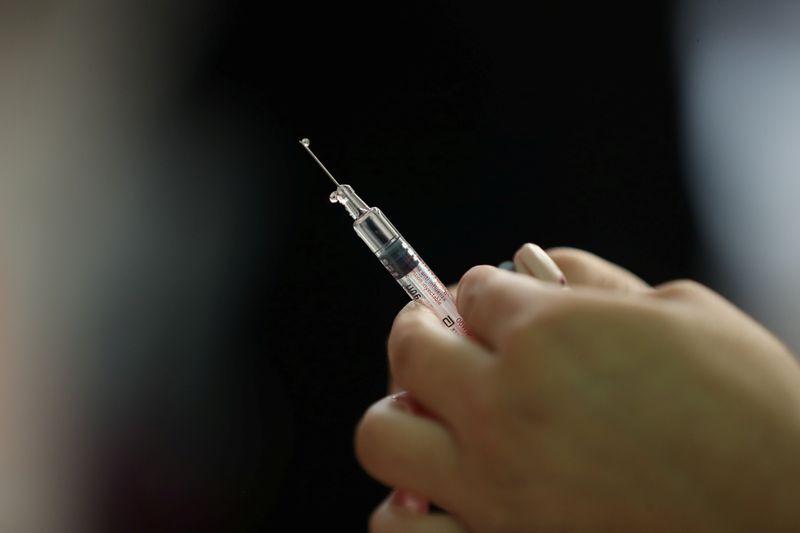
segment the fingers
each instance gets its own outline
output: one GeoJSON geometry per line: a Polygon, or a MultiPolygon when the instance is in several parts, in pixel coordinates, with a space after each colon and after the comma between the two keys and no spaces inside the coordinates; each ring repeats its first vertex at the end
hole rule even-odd
{"type": "Polygon", "coordinates": [[[388,341],[388,351],[391,374],[395,385],[399,388],[409,391],[417,401],[437,416],[446,421],[456,420],[465,414],[463,397],[472,393],[482,378],[485,369],[492,361],[491,356],[480,346],[468,338],[456,335],[442,326],[437,317],[424,305],[411,303],[395,319],[388,341]]]}
{"type": "Polygon", "coordinates": [[[421,514],[405,507],[402,502],[391,496],[378,507],[370,518],[370,533],[466,533],[466,529],[450,516],[443,514],[421,514]]]}
{"type": "Polygon", "coordinates": [[[567,281],[564,275],[552,258],[540,247],[531,243],[526,243],[515,253],[514,260],[515,270],[520,273],[527,274],[543,281],[557,283],[561,285],[566,285],[567,281]]]}
{"type": "Polygon", "coordinates": [[[588,252],[573,248],[562,247],[549,249],[547,253],[562,271],[571,285],[624,291],[637,292],[649,290],[650,286],[634,274],[625,269],[588,252]]]}
{"type": "Polygon", "coordinates": [[[459,285],[458,309],[471,332],[492,349],[496,349],[514,328],[557,299],[569,298],[572,291],[564,291],[558,286],[547,284],[525,275],[509,272],[491,266],[478,266],[471,269],[463,276],[459,285]]]}
{"type": "MultiPolygon", "coordinates": [[[[389,373],[387,390],[389,394],[394,394],[399,392],[402,390],[400,386],[398,386],[393,377],[390,371],[389,373]]],[[[453,298],[455,299],[457,295],[457,285],[450,285],[447,287],[453,298]]],[[[413,300],[410,304],[414,304],[413,300]]]]}
{"type": "Polygon", "coordinates": [[[373,477],[387,485],[397,487],[435,499],[449,488],[450,493],[457,473],[458,452],[455,443],[446,429],[433,419],[419,417],[403,410],[402,403],[393,401],[392,396],[381,400],[369,408],[357,427],[355,443],[357,457],[363,468],[373,477]]]}

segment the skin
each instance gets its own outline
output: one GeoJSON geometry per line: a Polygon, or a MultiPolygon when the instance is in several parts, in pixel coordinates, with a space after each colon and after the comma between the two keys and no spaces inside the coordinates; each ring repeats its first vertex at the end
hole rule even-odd
{"type": "Polygon", "coordinates": [[[413,396],[419,407],[390,395],[369,408],[357,427],[355,441],[357,458],[368,473],[383,483],[426,498],[447,512],[419,512],[396,496],[379,505],[369,521],[373,533],[609,531],[799,531],[800,519],[800,368],[788,349],[760,325],[711,290],[690,281],[678,281],[652,288],[629,272],[588,253],[566,248],[549,251],[571,284],[570,291],[520,274],[480,265],[467,272],[458,285],[458,307],[473,336],[459,338],[440,326],[436,317],[420,304],[409,305],[396,317],[388,342],[389,363],[395,384],[413,396]]]}

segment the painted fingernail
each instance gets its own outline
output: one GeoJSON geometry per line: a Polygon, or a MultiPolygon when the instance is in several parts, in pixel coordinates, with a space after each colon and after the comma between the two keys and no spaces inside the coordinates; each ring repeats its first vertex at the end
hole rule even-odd
{"type": "Polygon", "coordinates": [[[395,407],[403,411],[410,412],[412,411],[410,403],[410,398],[405,390],[390,396],[392,403],[395,407]]]}
{"type": "Polygon", "coordinates": [[[558,283],[562,285],[566,285],[566,278],[560,269],[556,264],[542,248],[532,243],[527,243],[520,248],[516,253],[514,257],[514,262],[517,272],[528,274],[543,281],[548,282],[558,283]]]}
{"type": "Polygon", "coordinates": [[[415,415],[430,418],[435,418],[430,411],[429,411],[419,403],[410,395],[405,390],[396,394],[391,395],[390,398],[394,406],[403,411],[411,413],[415,415]]]}
{"type": "Polygon", "coordinates": [[[429,507],[429,502],[404,490],[397,489],[393,492],[390,499],[391,504],[402,508],[410,512],[417,514],[427,514],[429,507]]]}
{"type": "Polygon", "coordinates": [[[513,271],[511,272],[515,271],[515,266],[513,262],[511,261],[504,261],[498,265],[498,268],[504,270],[513,271]]]}

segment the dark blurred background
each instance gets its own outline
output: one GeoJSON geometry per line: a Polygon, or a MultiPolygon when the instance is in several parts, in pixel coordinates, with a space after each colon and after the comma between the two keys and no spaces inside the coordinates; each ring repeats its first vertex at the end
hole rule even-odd
{"type": "Polygon", "coordinates": [[[347,531],[364,531],[370,511],[388,492],[360,471],[352,450],[352,431],[365,408],[386,393],[385,338],[405,295],[353,233],[347,213],[327,201],[332,186],[297,142],[311,137],[316,153],[342,182],[351,184],[370,205],[380,206],[445,282],[455,282],[472,265],[505,261],[524,242],[581,247],[617,262],[652,283],[692,276],[717,286],[690,203],[680,129],[680,85],[673,37],[676,9],[672,2],[523,4],[508,2],[238,2],[223,3],[45,2],[3,4],[2,102],[9,140],[4,143],[8,210],[15,220],[3,256],[18,320],[14,330],[20,352],[44,354],[29,375],[46,393],[36,396],[46,451],[59,475],[51,520],[94,531],[311,531],[323,524],[347,531]]]}

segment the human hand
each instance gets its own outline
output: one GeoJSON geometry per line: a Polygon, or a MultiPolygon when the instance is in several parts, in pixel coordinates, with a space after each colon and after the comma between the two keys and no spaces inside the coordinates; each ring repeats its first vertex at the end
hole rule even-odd
{"type": "MultiPolygon", "coordinates": [[[[506,261],[498,267],[529,275],[546,282],[553,282],[566,287],[566,277],[550,256],[540,246],[527,242],[516,251],[513,261],[506,261]]],[[[407,510],[419,514],[425,514],[429,512],[430,508],[428,501],[408,491],[400,489],[393,491],[389,498],[394,504],[403,507],[407,510]]],[[[390,372],[389,377],[389,393],[394,395],[393,400],[402,401],[402,405],[409,411],[421,416],[433,416],[427,412],[394,382],[390,372]]],[[[457,285],[452,285],[447,288],[453,298],[457,299],[457,285]]]]}
{"type": "Polygon", "coordinates": [[[558,262],[576,289],[564,291],[529,278],[488,267],[477,267],[463,276],[457,305],[476,338],[460,338],[444,330],[424,307],[414,306],[398,315],[390,336],[389,353],[392,372],[399,385],[409,391],[436,419],[418,417],[386,399],[372,406],[358,427],[356,445],[361,464],[378,480],[426,496],[451,515],[406,515],[387,503],[372,516],[374,531],[597,531],[752,530],[787,529],[799,523],[796,507],[800,462],[796,452],[800,439],[800,369],[784,346],[757,324],[713,292],[690,282],[676,282],[652,289],[632,275],[598,259],[572,251],[560,251],[572,259],[558,262]],[[402,529],[395,529],[398,514],[405,521],[402,529]]]}

